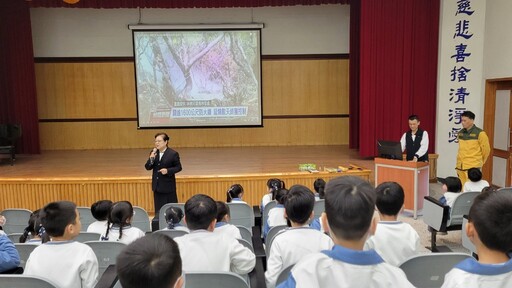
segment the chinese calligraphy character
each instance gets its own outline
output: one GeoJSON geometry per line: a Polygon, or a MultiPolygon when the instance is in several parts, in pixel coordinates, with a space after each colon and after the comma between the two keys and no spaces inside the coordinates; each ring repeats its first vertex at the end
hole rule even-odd
{"type": "Polygon", "coordinates": [[[461,118],[461,114],[467,109],[465,108],[456,108],[454,109],[449,109],[449,114],[448,114],[450,123],[451,122],[454,122],[454,124],[461,124],[462,119],[461,118]]]}
{"type": "Polygon", "coordinates": [[[451,143],[458,143],[458,132],[462,129],[460,128],[456,128],[452,127],[452,129],[449,133],[448,142],[451,143]]]}
{"type": "Polygon", "coordinates": [[[460,102],[463,104],[465,104],[465,98],[470,94],[465,87],[461,87],[456,90],[454,89],[450,89],[451,92],[448,94],[451,96],[449,100],[451,101],[453,100],[456,95],[457,97],[457,98],[454,102],[454,103],[458,103],[460,102]]]}
{"type": "Polygon", "coordinates": [[[468,46],[461,43],[460,45],[456,45],[455,48],[456,54],[452,55],[451,58],[455,58],[457,63],[460,62],[464,62],[465,58],[470,56],[472,54],[470,53],[465,53],[465,51],[467,47],[468,46]]]}
{"type": "Polygon", "coordinates": [[[469,0],[458,0],[457,3],[457,5],[458,7],[455,15],[461,14],[463,13],[468,15],[472,15],[474,12],[475,11],[471,10],[471,4],[469,0]]]}
{"type": "Polygon", "coordinates": [[[467,73],[471,71],[472,70],[464,67],[459,67],[461,68],[454,67],[451,71],[451,80],[452,82],[456,80],[458,80],[458,82],[465,82],[467,79],[467,73]]]}
{"type": "Polygon", "coordinates": [[[453,37],[454,38],[458,37],[462,37],[465,39],[470,39],[473,35],[474,34],[469,34],[469,21],[467,20],[461,20],[456,24],[455,33],[453,37]]]}

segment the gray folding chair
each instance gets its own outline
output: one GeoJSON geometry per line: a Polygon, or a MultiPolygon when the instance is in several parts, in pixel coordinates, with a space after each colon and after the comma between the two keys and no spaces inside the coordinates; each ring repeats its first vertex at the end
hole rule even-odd
{"type": "Polygon", "coordinates": [[[85,232],[86,231],[87,231],[89,225],[94,222],[97,221],[93,216],[90,208],[88,207],[77,207],[78,213],[79,211],[81,226],[82,224],[81,231],[85,232]]]}
{"type": "Polygon", "coordinates": [[[425,254],[412,257],[402,263],[399,266],[405,273],[409,281],[416,287],[441,287],[444,281],[445,275],[458,263],[466,259],[471,257],[470,255],[461,253],[453,253],[437,253],[425,254]]]}
{"type": "Polygon", "coordinates": [[[20,257],[20,267],[25,268],[26,262],[28,259],[31,253],[35,248],[39,246],[38,244],[28,243],[15,243],[14,245],[20,257]]]}
{"type": "Polygon", "coordinates": [[[174,238],[183,236],[187,234],[188,234],[188,232],[181,230],[158,230],[152,233],[158,233],[163,234],[171,238],[174,238]]]}
{"type": "Polygon", "coordinates": [[[265,225],[267,222],[269,211],[277,205],[277,201],[273,200],[274,201],[271,201],[265,205],[262,215],[261,228],[261,235],[263,235],[265,225]]]}
{"type": "Polygon", "coordinates": [[[281,271],[276,281],[276,286],[277,286],[281,283],[287,280],[291,272],[291,271],[295,264],[289,266],[288,267],[281,271]]]}
{"type": "Polygon", "coordinates": [[[23,232],[28,225],[28,221],[32,213],[33,212],[27,209],[16,208],[7,209],[3,210],[0,214],[6,218],[6,224],[2,228],[6,234],[19,233],[23,232]]]}
{"type": "Polygon", "coordinates": [[[251,250],[252,253],[254,253],[254,249],[252,243],[247,241],[243,239],[237,239],[239,243],[243,245],[245,247],[251,250]]]}
{"type": "Polygon", "coordinates": [[[131,226],[136,227],[140,229],[144,232],[149,232],[151,231],[151,227],[149,219],[149,216],[146,210],[140,207],[136,206],[133,207],[134,214],[132,219],[131,226]]]}
{"type": "Polygon", "coordinates": [[[99,241],[101,236],[101,234],[93,232],[83,232],[83,231],[79,233],[79,234],[74,240],[78,242],[84,243],[90,241],[99,241]]]}
{"type": "Polygon", "coordinates": [[[249,288],[248,282],[241,276],[232,272],[221,272],[199,271],[197,272],[188,272],[185,274],[186,284],[186,288],[197,288],[212,287],[235,288],[249,288]]]}
{"type": "Polygon", "coordinates": [[[234,225],[238,225],[243,226],[251,230],[255,224],[254,213],[252,208],[248,204],[242,203],[226,203],[229,207],[230,211],[230,223],[234,225]]]}
{"type": "Polygon", "coordinates": [[[462,246],[467,249],[468,249],[471,255],[477,255],[477,253],[475,245],[474,245],[466,234],[466,224],[468,223],[468,219],[466,214],[463,219],[462,230],[462,246]]]}
{"type": "Polygon", "coordinates": [[[319,218],[321,215],[325,210],[325,199],[318,199],[320,200],[316,200],[314,204],[314,218],[319,218]]]}
{"type": "MultiPolygon", "coordinates": [[[[159,230],[161,230],[167,227],[167,223],[165,219],[165,211],[170,207],[176,207],[180,208],[183,212],[185,212],[184,207],[185,203],[168,203],[164,205],[163,205],[159,212],[159,230]]],[[[183,218],[182,220],[180,223],[180,224],[185,225],[183,218]]]]}
{"type": "Polygon", "coordinates": [[[247,228],[243,226],[237,225],[236,226],[239,230],[242,237],[242,239],[246,240],[247,241],[252,244],[252,232],[247,228]]]}
{"type": "Polygon", "coordinates": [[[279,226],[275,226],[270,229],[265,240],[265,244],[266,244],[265,248],[265,252],[267,259],[269,259],[270,251],[272,243],[276,235],[283,230],[287,229],[289,227],[286,225],[277,225],[279,226]]]}
{"type": "Polygon", "coordinates": [[[127,245],[123,243],[119,242],[107,241],[89,241],[84,243],[85,244],[91,247],[95,254],[97,258],[99,266],[99,274],[98,278],[100,278],[109,265],[116,265],[116,258],[120,253],[127,245]]]}
{"type": "Polygon", "coordinates": [[[14,243],[19,243],[19,238],[24,234],[22,233],[12,233],[7,235],[10,240],[14,243]]]}
{"type": "Polygon", "coordinates": [[[51,281],[42,277],[34,276],[29,276],[21,274],[0,274],[0,288],[10,288],[14,287],[33,288],[54,288],[58,286],[51,281]]]}

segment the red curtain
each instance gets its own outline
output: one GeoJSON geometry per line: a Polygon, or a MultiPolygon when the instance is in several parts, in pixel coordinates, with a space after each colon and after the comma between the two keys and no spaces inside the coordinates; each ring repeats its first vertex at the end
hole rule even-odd
{"type": "Polygon", "coordinates": [[[176,0],[172,1],[168,0],[87,0],[81,0],[75,4],[68,4],[63,2],[63,0],[30,0],[31,7],[64,7],[87,8],[168,8],[217,8],[240,7],[290,6],[299,5],[343,4],[349,4],[351,0],[176,0]]]}
{"type": "Polygon", "coordinates": [[[31,28],[30,13],[27,1],[0,1],[0,119],[0,123],[12,123],[21,124],[23,137],[17,142],[17,149],[18,153],[40,153],[38,118],[34,63],[31,28]]]}
{"type": "MultiPolygon", "coordinates": [[[[358,66],[351,73],[351,77],[359,75],[357,79],[351,79],[351,85],[355,84],[360,89],[351,89],[351,100],[359,103],[357,118],[352,122],[350,135],[360,135],[356,140],[351,140],[351,147],[359,147],[359,152],[362,157],[376,156],[376,141],[380,139],[398,141],[403,133],[408,129],[407,117],[411,114],[418,114],[421,119],[421,127],[429,132],[430,144],[429,152],[432,152],[435,145],[437,58],[440,4],[439,0],[426,1],[422,0],[361,0],[359,8],[353,3],[360,10],[350,14],[360,19],[352,19],[351,26],[358,25],[359,32],[359,43],[352,43],[350,55],[357,49],[358,66]],[[358,127],[355,126],[358,120],[358,127]]],[[[355,114],[352,109],[351,118],[355,114]]]]}

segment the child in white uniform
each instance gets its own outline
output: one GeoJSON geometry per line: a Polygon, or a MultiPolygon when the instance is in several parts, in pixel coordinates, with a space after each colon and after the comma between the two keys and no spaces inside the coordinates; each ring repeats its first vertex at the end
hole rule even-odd
{"type": "Polygon", "coordinates": [[[267,288],[271,288],[275,287],[277,278],[283,269],[295,264],[309,254],[326,250],[330,250],[334,244],[330,238],[326,234],[311,228],[307,224],[314,216],[313,211],[315,199],[312,191],[306,187],[301,185],[293,185],[290,189],[286,197],[285,208],[285,215],[291,224],[291,228],[282,231],[276,235],[273,241],[267,262],[267,270],[265,273],[267,288]]]}
{"type": "Polygon", "coordinates": [[[457,177],[453,177],[451,176],[444,179],[442,188],[444,192],[443,196],[438,200],[444,205],[446,205],[450,207],[452,207],[456,197],[458,196],[462,189],[462,185],[460,179],[457,177]]]}
{"type": "Polygon", "coordinates": [[[477,168],[470,168],[468,171],[468,176],[469,180],[465,182],[463,188],[462,192],[481,192],[485,187],[489,187],[490,186],[488,182],[486,180],[482,180],[482,172],[477,168]]]}
{"type": "Polygon", "coordinates": [[[376,187],[376,204],[380,218],[374,235],[368,238],[365,245],[364,250],[374,249],[387,263],[397,267],[405,260],[419,253],[420,245],[420,238],[418,234],[411,225],[397,220],[399,214],[403,207],[405,194],[402,187],[397,182],[384,182],[376,187]]]}
{"type": "Polygon", "coordinates": [[[127,201],[120,201],[113,204],[110,211],[109,215],[107,228],[105,234],[101,236],[101,240],[106,241],[117,241],[125,244],[129,244],[139,238],[143,237],[145,234],[143,231],[136,227],[132,227],[131,223],[133,215],[133,207],[131,203],[127,201]]]}
{"type": "Polygon", "coordinates": [[[244,191],[243,187],[239,184],[235,184],[231,186],[230,187],[226,193],[227,197],[226,198],[226,202],[229,203],[243,203],[247,204],[246,202],[242,200],[243,194],[244,196],[244,191]]]}
{"type": "Polygon", "coordinates": [[[274,178],[267,180],[267,188],[268,192],[262,198],[260,209],[262,213],[264,211],[264,207],[270,202],[274,200],[275,200],[275,194],[278,190],[283,189],[285,189],[285,183],[279,179],[275,178],[274,178]]]}
{"type": "Polygon", "coordinates": [[[91,214],[97,221],[90,224],[87,228],[87,232],[92,232],[102,234],[106,231],[108,223],[108,216],[113,203],[109,200],[101,200],[96,202],[91,205],[91,214]]]}
{"type": "Polygon", "coordinates": [[[474,258],[469,258],[459,263],[445,276],[443,288],[458,287],[470,288],[483,287],[487,288],[508,287],[512,287],[512,261],[511,257],[512,245],[512,194],[502,191],[486,191],[476,197],[469,212],[468,223],[466,227],[466,231],[467,235],[476,248],[479,259],[477,262],[474,258]]]}
{"type": "Polygon", "coordinates": [[[253,252],[238,242],[235,238],[222,234],[213,233],[216,221],[217,209],[216,203],[211,197],[201,194],[196,194],[185,203],[185,220],[191,233],[174,239],[178,244],[182,260],[184,271],[230,271],[239,274],[246,274],[253,270],[256,260],[253,252]]]}
{"type": "Polygon", "coordinates": [[[28,226],[25,228],[24,233],[20,236],[19,241],[21,243],[27,243],[40,245],[41,244],[50,241],[50,238],[46,232],[44,227],[42,226],[40,214],[40,210],[36,210],[31,214],[28,222],[28,226]]]}
{"type": "Polygon", "coordinates": [[[324,193],[326,183],[324,179],[320,178],[319,178],[314,181],[313,185],[315,192],[315,200],[317,200],[324,199],[325,195],[325,191],[324,193]]]}
{"type": "Polygon", "coordinates": [[[97,258],[92,249],[84,244],[72,240],[80,233],[81,225],[79,214],[74,203],[66,201],[48,203],[40,212],[42,223],[45,228],[46,232],[52,238],[51,241],[40,245],[31,253],[26,263],[24,274],[37,276],[46,278],[55,283],[59,287],[80,287],[85,288],[94,287],[97,281],[98,275],[98,265],[97,258]]]}
{"type": "Polygon", "coordinates": [[[182,218],[183,220],[184,215],[183,211],[178,207],[170,206],[172,207],[167,208],[164,215],[167,223],[167,227],[162,230],[179,230],[187,232],[190,232],[189,229],[185,226],[181,224],[182,218]]]}
{"type": "Polygon", "coordinates": [[[371,228],[376,223],[372,220],[375,207],[375,199],[374,190],[370,184],[360,178],[351,176],[333,178],[327,183],[325,193],[325,213],[327,217],[323,217],[323,226],[328,230],[335,245],[333,249],[309,255],[295,265],[287,281],[277,287],[335,287],[339,288],[348,287],[363,287],[368,288],[379,287],[395,287],[406,288],[414,286],[407,280],[404,272],[398,268],[384,262],[382,258],[373,250],[363,251],[363,247],[371,228]]]}
{"type": "Polygon", "coordinates": [[[213,232],[227,235],[236,239],[242,239],[240,231],[235,225],[229,224],[230,216],[230,211],[229,206],[225,203],[220,201],[216,201],[217,211],[216,221],[215,228],[213,232]]]}
{"type": "Polygon", "coordinates": [[[264,229],[263,233],[264,239],[272,227],[282,225],[287,225],[287,221],[284,216],[285,212],[284,204],[286,199],[286,195],[288,191],[287,189],[281,189],[276,192],[276,200],[278,204],[273,208],[269,210],[267,221],[264,225],[264,229]]]}

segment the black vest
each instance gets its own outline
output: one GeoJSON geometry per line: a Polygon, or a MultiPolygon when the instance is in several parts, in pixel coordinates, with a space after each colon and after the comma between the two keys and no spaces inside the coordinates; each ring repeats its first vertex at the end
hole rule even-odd
{"type": "MultiPolygon", "coordinates": [[[[418,129],[415,135],[416,136],[414,142],[412,139],[412,134],[410,129],[406,134],[406,150],[407,154],[406,159],[408,161],[413,160],[413,159],[417,152],[420,148],[424,130],[418,129]]],[[[418,159],[416,160],[423,162],[428,162],[428,153],[423,154],[425,155],[418,155],[418,159]]]]}

